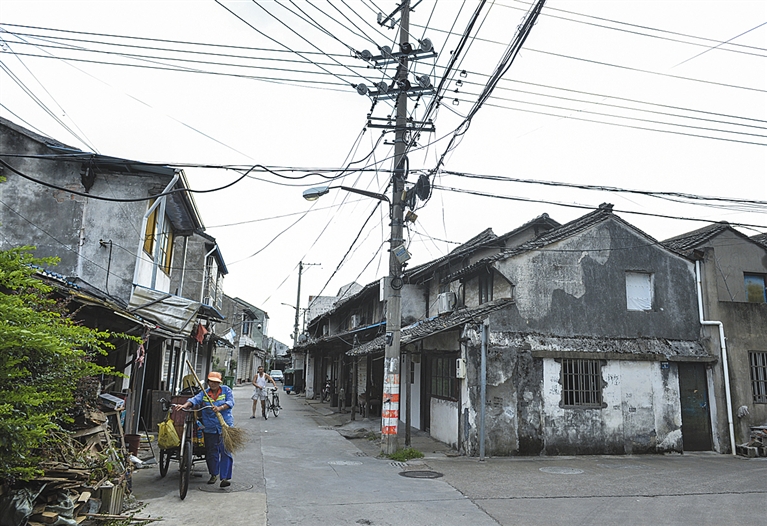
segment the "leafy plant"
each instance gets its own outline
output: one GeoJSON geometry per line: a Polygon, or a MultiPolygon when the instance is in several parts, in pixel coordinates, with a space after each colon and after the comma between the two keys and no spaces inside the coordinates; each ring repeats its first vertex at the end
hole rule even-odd
{"type": "Polygon", "coordinates": [[[33,247],[21,247],[0,252],[0,480],[27,480],[43,472],[38,466],[44,458],[44,451],[60,442],[63,426],[72,420],[68,410],[73,406],[73,395],[81,379],[99,374],[118,375],[110,368],[98,365],[94,359],[99,354],[104,355],[115,346],[109,341],[113,334],[82,326],[69,317],[64,306],[51,297],[52,288],[35,277],[35,266],[50,266],[57,262],[56,258],[35,258],[32,254],[33,247]]]}
{"type": "Polygon", "coordinates": [[[423,458],[424,454],[418,450],[411,447],[397,450],[397,451],[389,456],[389,458],[396,461],[405,462],[412,459],[419,458],[423,458]]]}

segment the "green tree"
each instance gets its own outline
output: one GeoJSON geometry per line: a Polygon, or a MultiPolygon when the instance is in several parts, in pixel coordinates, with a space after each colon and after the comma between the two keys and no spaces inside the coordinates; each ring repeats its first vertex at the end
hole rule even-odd
{"type": "Polygon", "coordinates": [[[0,252],[0,480],[30,479],[40,473],[39,463],[44,460],[46,451],[52,448],[61,440],[63,427],[72,418],[67,414],[73,405],[73,396],[81,379],[98,374],[116,374],[112,369],[97,365],[94,359],[98,354],[105,354],[115,346],[110,342],[112,334],[78,325],[67,313],[66,309],[51,297],[52,288],[35,277],[35,266],[50,266],[58,261],[54,258],[35,258],[29,246],[0,252]]]}

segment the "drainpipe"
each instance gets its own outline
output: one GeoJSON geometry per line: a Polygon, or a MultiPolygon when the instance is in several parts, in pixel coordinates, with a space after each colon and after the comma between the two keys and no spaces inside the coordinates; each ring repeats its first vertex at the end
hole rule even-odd
{"type": "Polygon", "coordinates": [[[696,261],[695,264],[699,318],[701,325],[708,326],[718,326],[720,343],[722,355],[723,371],[727,411],[731,450],[731,455],[736,455],[736,451],[732,410],[731,392],[729,380],[729,376],[728,361],[725,336],[722,321],[712,321],[704,319],[703,306],[700,261],[696,261]]]}
{"type": "Polygon", "coordinates": [[[488,339],[489,319],[485,319],[481,328],[481,352],[480,375],[480,411],[479,434],[479,460],[484,462],[485,452],[485,422],[486,400],[487,370],[487,349],[488,339]]]}

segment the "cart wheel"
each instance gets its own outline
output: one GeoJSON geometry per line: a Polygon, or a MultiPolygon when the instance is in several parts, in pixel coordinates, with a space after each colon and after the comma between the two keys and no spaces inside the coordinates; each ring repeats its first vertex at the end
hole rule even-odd
{"type": "Polygon", "coordinates": [[[277,403],[273,404],[271,407],[272,412],[274,416],[274,417],[278,417],[280,412],[280,408],[278,404],[277,406],[278,400],[277,403]]]}
{"type": "Polygon", "coordinates": [[[180,452],[181,456],[180,461],[180,469],[179,492],[181,500],[185,498],[187,494],[189,482],[191,476],[192,458],[192,445],[191,441],[187,441],[183,448],[183,452],[180,452]]]}
{"type": "Polygon", "coordinates": [[[171,455],[170,451],[164,449],[160,449],[159,468],[160,473],[161,477],[165,477],[167,474],[170,461],[171,455]]]}

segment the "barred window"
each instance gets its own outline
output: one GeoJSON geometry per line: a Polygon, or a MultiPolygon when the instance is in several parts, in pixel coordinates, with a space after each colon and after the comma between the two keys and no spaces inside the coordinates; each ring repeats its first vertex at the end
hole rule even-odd
{"type": "Polygon", "coordinates": [[[566,408],[602,408],[602,391],[601,360],[572,359],[561,359],[562,406],[566,408]]]}
{"type": "Polygon", "coordinates": [[[430,392],[431,396],[453,400],[457,400],[456,371],[456,355],[449,357],[434,357],[431,364],[431,387],[430,392]]]}
{"type": "Polygon", "coordinates": [[[767,352],[749,352],[752,388],[753,394],[753,399],[754,403],[767,403],[767,352]]]}

